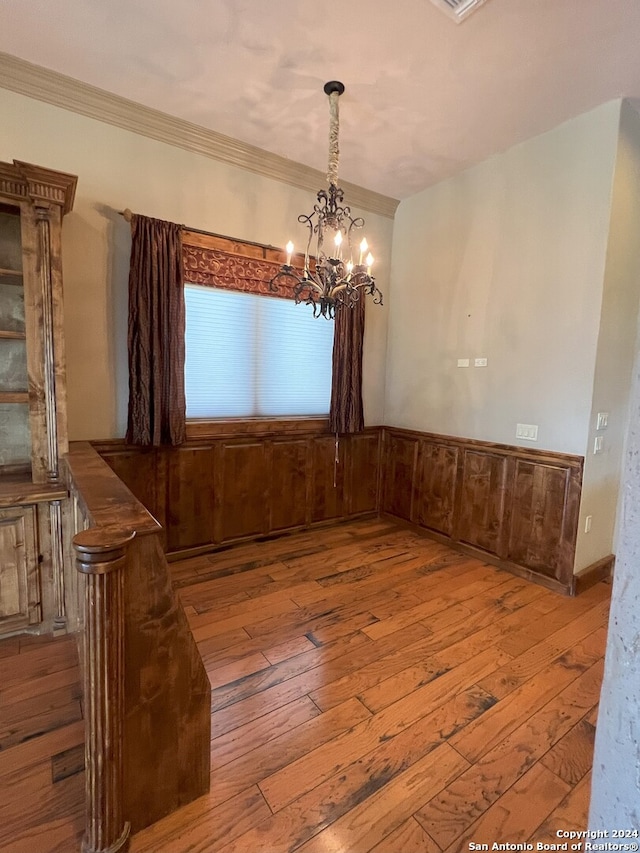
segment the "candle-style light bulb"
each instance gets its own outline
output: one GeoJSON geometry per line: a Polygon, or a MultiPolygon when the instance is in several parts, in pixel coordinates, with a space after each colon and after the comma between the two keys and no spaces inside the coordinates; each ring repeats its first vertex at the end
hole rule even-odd
{"type": "Polygon", "coordinates": [[[290,240],[286,245],[287,259],[286,263],[289,267],[291,264],[291,259],[294,248],[294,244],[290,240]]]}
{"type": "Polygon", "coordinates": [[[362,238],[364,239],[361,241],[359,249],[360,249],[359,261],[359,265],[361,265],[364,254],[369,249],[368,244],[366,238],[362,238]]]}
{"type": "Polygon", "coordinates": [[[367,274],[370,275],[371,273],[371,268],[374,262],[374,258],[370,251],[366,258],[367,270],[367,274]]]}
{"type": "Polygon", "coordinates": [[[340,257],[340,253],[342,241],[342,234],[340,230],[338,230],[335,235],[334,240],[336,251],[337,256],[340,257]]]}
{"type": "Polygon", "coordinates": [[[351,276],[353,268],[354,265],[353,265],[352,261],[349,261],[346,266],[347,274],[348,279],[351,276]]]}

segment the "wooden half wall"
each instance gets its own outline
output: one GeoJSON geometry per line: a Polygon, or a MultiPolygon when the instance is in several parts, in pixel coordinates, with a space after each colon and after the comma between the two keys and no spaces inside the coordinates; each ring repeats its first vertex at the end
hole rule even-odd
{"type": "MultiPolygon", "coordinates": [[[[109,829],[116,813],[135,833],[209,790],[210,775],[210,684],[181,604],[173,590],[158,524],[87,442],[74,442],[66,459],[67,481],[70,492],[68,532],[73,538],[77,561],[67,566],[66,587],[67,609],[81,633],[86,731],[87,803],[87,828],[82,851],[109,850],[125,849],[126,831],[120,836],[121,825],[109,829]]],[[[66,553],[74,553],[69,542],[66,553]]]]}
{"type": "Polygon", "coordinates": [[[335,462],[335,438],[328,433],[326,419],[189,423],[187,442],[179,448],[141,449],[116,441],[93,442],[94,448],[163,526],[166,550],[171,554],[195,553],[231,543],[377,513],[388,514],[454,546],[562,592],[571,592],[583,466],[583,457],[378,426],[355,435],[341,437],[335,462]]]}

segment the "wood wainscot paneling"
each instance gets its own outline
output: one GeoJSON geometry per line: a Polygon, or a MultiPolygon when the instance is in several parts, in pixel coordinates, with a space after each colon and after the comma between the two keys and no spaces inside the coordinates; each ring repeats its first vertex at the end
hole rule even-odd
{"type": "MultiPolygon", "coordinates": [[[[211,542],[214,535],[214,513],[215,491],[214,480],[215,460],[215,449],[209,444],[196,444],[156,453],[157,458],[161,461],[160,477],[166,470],[166,516],[167,550],[175,551],[211,542]]],[[[162,489],[162,480],[157,487],[162,489]]]]}
{"type": "Polygon", "coordinates": [[[416,435],[405,435],[385,429],[383,435],[383,492],[382,510],[407,521],[414,521],[413,509],[419,442],[416,435]]]}
{"type": "Polygon", "coordinates": [[[488,451],[464,448],[462,452],[463,456],[458,500],[459,504],[456,537],[459,541],[475,546],[499,556],[504,556],[504,546],[502,542],[502,535],[504,530],[506,483],[509,457],[502,455],[494,454],[488,451]]]}
{"type": "Polygon", "coordinates": [[[583,465],[582,457],[384,427],[382,511],[413,523],[454,546],[484,556],[490,561],[559,591],[569,593],[574,589],[573,572],[583,465]]]}
{"type": "Polygon", "coordinates": [[[381,443],[380,429],[349,436],[348,473],[347,477],[348,489],[345,496],[348,506],[348,512],[350,516],[366,513],[377,512],[379,505],[379,478],[381,443]]]}
{"type": "Polygon", "coordinates": [[[348,450],[348,440],[342,439],[336,449],[335,436],[321,436],[313,439],[311,443],[312,453],[312,471],[311,522],[325,522],[343,517],[344,486],[344,475],[348,450]]]}
{"type": "Polygon", "coordinates": [[[560,463],[516,459],[512,492],[507,559],[563,582],[571,580],[575,549],[575,538],[580,496],[581,471],[560,463]],[[566,568],[571,565],[571,573],[567,577],[566,568]]]}
{"type": "Polygon", "coordinates": [[[381,512],[413,524],[436,538],[559,591],[571,592],[583,463],[581,457],[393,428],[373,428],[339,439],[337,458],[334,435],[329,434],[326,419],[269,420],[199,422],[188,424],[188,441],[180,448],[150,450],[130,447],[119,441],[93,443],[98,451],[136,496],[167,529],[166,550],[173,555],[201,552],[230,543],[381,512]]]}
{"type": "Polygon", "coordinates": [[[268,504],[269,512],[268,527],[270,531],[275,532],[304,526],[307,522],[308,490],[310,483],[310,458],[308,442],[305,438],[276,439],[268,443],[267,450],[269,476],[269,499],[268,504]]]}
{"type": "Polygon", "coordinates": [[[221,541],[226,541],[268,533],[267,480],[267,463],[266,444],[264,440],[257,439],[253,441],[243,441],[221,442],[219,449],[219,462],[214,478],[219,485],[216,509],[220,524],[217,538],[221,541]]]}
{"type": "Polygon", "coordinates": [[[327,419],[302,419],[192,422],[187,427],[187,442],[179,448],[141,448],[127,445],[122,441],[93,442],[93,446],[123,482],[164,527],[165,547],[169,554],[196,553],[237,541],[295,530],[377,512],[379,506],[380,428],[371,428],[354,435],[340,436],[336,462],[335,436],[329,434],[327,419]]]}
{"type": "Polygon", "coordinates": [[[460,451],[458,447],[427,440],[419,441],[418,452],[418,461],[416,471],[416,487],[414,492],[417,496],[417,503],[414,514],[415,521],[421,526],[432,529],[449,537],[453,536],[455,518],[454,514],[456,499],[457,476],[460,451]]]}

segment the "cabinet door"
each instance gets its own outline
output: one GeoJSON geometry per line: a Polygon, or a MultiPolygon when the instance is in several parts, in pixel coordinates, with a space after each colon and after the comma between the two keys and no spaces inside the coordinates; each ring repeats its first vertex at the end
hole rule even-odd
{"type": "Polygon", "coordinates": [[[9,633],[39,622],[41,617],[40,610],[40,596],[39,569],[35,519],[35,509],[31,505],[0,510],[0,633],[9,633]]]}
{"type": "Polygon", "coordinates": [[[31,445],[29,405],[24,291],[23,280],[20,208],[0,203],[0,468],[4,474],[30,473],[31,459],[31,445]]]}

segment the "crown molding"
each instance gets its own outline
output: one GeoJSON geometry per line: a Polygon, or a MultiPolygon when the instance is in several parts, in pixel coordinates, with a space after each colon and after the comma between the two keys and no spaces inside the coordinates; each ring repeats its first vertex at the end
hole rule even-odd
{"type": "MultiPolygon", "coordinates": [[[[139,104],[67,76],[0,52],[0,87],[185,150],[193,152],[314,193],[325,184],[326,176],[320,171],[189,122],[139,104]]],[[[351,205],[392,219],[399,201],[347,182],[340,182],[351,205]]]]}

